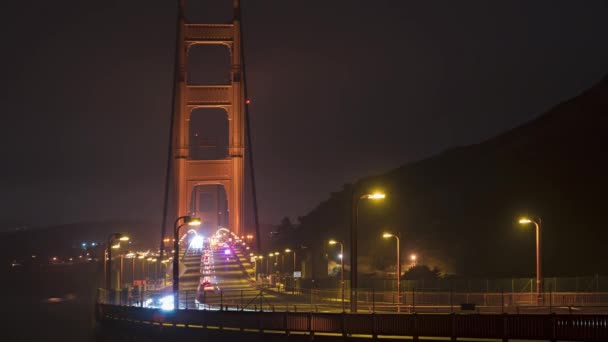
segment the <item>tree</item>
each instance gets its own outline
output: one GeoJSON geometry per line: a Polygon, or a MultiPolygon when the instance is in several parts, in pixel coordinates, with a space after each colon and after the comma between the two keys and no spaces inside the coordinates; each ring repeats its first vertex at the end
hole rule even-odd
{"type": "Polygon", "coordinates": [[[437,279],[441,278],[441,273],[439,268],[437,267],[430,268],[426,265],[419,265],[411,268],[403,275],[403,279],[408,280],[430,280],[437,279]]]}

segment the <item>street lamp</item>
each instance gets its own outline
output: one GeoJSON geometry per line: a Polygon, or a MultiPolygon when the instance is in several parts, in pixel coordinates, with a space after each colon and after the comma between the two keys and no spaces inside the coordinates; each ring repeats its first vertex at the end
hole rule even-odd
{"type": "Polygon", "coordinates": [[[292,294],[294,293],[296,284],[295,272],[296,270],[296,251],[288,248],[286,248],[285,251],[286,255],[288,253],[293,253],[293,264],[292,277],[293,281],[292,288],[292,294]]]}
{"type": "Polygon", "coordinates": [[[109,290],[112,288],[111,276],[112,270],[111,272],[112,266],[111,262],[112,258],[112,249],[116,249],[120,247],[120,241],[129,241],[129,236],[119,233],[113,233],[108,236],[106,248],[107,252],[107,256],[106,279],[106,289],[109,290]],[[114,244],[117,240],[118,244],[114,244]]]}
{"type": "Polygon", "coordinates": [[[417,262],[417,255],[415,254],[411,254],[410,257],[411,262],[412,260],[412,265],[415,266],[416,266],[417,262]]]}
{"type": "Polygon", "coordinates": [[[531,223],[534,224],[536,233],[536,283],[537,301],[537,305],[542,302],[542,297],[541,293],[542,285],[541,262],[541,221],[540,217],[535,220],[527,217],[521,217],[518,222],[523,225],[526,225],[531,223]]]}
{"type": "Polygon", "coordinates": [[[278,252],[274,252],[275,259],[275,263],[274,264],[275,268],[274,273],[280,273],[280,270],[278,261],[278,257],[280,253],[278,252]]]}
{"type": "Polygon", "coordinates": [[[274,253],[269,253],[268,257],[266,261],[266,275],[268,275],[272,272],[270,272],[269,264],[270,258],[272,258],[274,255],[274,253]]]}
{"type": "Polygon", "coordinates": [[[345,312],[345,292],[344,271],[344,246],[342,242],[341,241],[337,241],[332,239],[327,242],[331,245],[339,244],[340,246],[341,272],[341,296],[342,308],[342,312],[345,312]]]}
{"type": "Polygon", "coordinates": [[[357,232],[358,210],[360,199],[377,200],[382,200],[387,196],[383,193],[378,193],[364,194],[359,196],[355,186],[353,186],[352,199],[351,206],[352,212],[350,232],[350,258],[351,276],[350,274],[351,282],[351,312],[356,313],[357,311],[357,288],[358,284],[357,275],[357,232]]]}
{"type": "Polygon", "coordinates": [[[400,241],[398,236],[394,234],[389,233],[385,233],[381,236],[386,239],[393,237],[396,239],[396,249],[397,261],[396,268],[397,290],[397,302],[398,300],[397,312],[400,312],[400,306],[401,302],[400,293],[400,280],[401,272],[400,251],[400,241]]]}
{"type": "Polygon", "coordinates": [[[177,218],[174,224],[174,244],[173,267],[173,281],[174,309],[177,310],[179,309],[179,229],[186,225],[192,226],[196,226],[201,224],[200,218],[193,217],[189,216],[182,216],[177,218]],[[183,225],[178,225],[180,220],[184,221],[183,225]]]}

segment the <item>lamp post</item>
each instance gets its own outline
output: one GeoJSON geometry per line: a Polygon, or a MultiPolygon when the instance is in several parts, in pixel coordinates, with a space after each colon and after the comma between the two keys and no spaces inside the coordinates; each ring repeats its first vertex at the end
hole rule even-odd
{"type": "Polygon", "coordinates": [[[275,265],[274,273],[280,273],[280,270],[278,261],[278,257],[280,253],[279,252],[275,252],[274,254],[275,258],[274,267],[275,265]]]}
{"type": "Polygon", "coordinates": [[[400,312],[400,306],[401,302],[400,293],[400,281],[401,271],[400,250],[400,241],[398,236],[394,234],[389,233],[385,233],[381,236],[386,239],[392,237],[396,238],[396,252],[397,260],[396,269],[397,291],[397,300],[398,304],[397,308],[397,312],[400,312]]]}
{"type": "Polygon", "coordinates": [[[174,309],[179,311],[179,229],[186,225],[194,226],[202,224],[200,218],[193,217],[189,216],[182,216],[177,218],[174,224],[174,244],[173,267],[173,283],[174,309]],[[184,221],[183,225],[178,225],[180,220],[184,221]]]}
{"type": "Polygon", "coordinates": [[[123,234],[119,233],[110,234],[107,240],[106,251],[107,249],[107,256],[106,279],[106,289],[109,290],[112,288],[111,274],[112,272],[112,266],[111,262],[112,258],[112,249],[116,249],[120,247],[120,240],[121,241],[128,241],[129,237],[123,234]],[[119,242],[118,244],[114,245],[114,243],[117,239],[119,242]]]}
{"type": "Polygon", "coordinates": [[[378,200],[384,199],[387,196],[383,193],[376,193],[359,195],[354,186],[353,187],[351,208],[352,210],[351,224],[350,231],[350,253],[351,273],[350,277],[351,283],[351,312],[356,313],[357,311],[357,288],[358,284],[357,273],[357,235],[358,207],[361,199],[378,200]]]}
{"type": "Polygon", "coordinates": [[[144,287],[144,282],[146,278],[145,273],[145,259],[144,261],[145,256],[142,254],[138,254],[136,258],[142,261],[141,266],[141,272],[140,276],[141,284],[140,286],[142,291],[144,290],[145,286],[144,287]]]}
{"type": "Polygon", "coordinates": [[[295,277],[296,259],[296,254],[295,250],[292,250],[288,248],[285,249],[285,254],[292,253],[293,253],[293,261],[292,280],[293,280],[292,287],[292,293],[294,292],[295,286],[295,277]]]}
{"type": "Polygon", "coordinates": [[[532,223],[535,227],[536,237],[536,283],[537,301],[537,305],[540,305],[542,302],[542,296],[541,292],[542,288],[541,260],[541,221],[540,217],[536,219],[531,219],[527,217],[523,217],[519,219],[519,223],[523,225],[532,223]]]}
{"type": "Polygon", "coordinates": [[[130,279],[131,281],[131,285],[133,284],[133,280],[135,279],[134,273],[135,275],[135,262],[136,254],[132,252],[128,252],[125,256],[126,258],[131,259],[132,259],[131,271],[131,275],[130,279]]]}
{"type": "Polygon", "coordinates": [[[258,261],[258,257],[252,253],[250,253],[250,258],[253,258],[254,262],[254,275],[255,281],[257,281],[258,267],[257,263],[258,261]]]}
{"type": "Polygon", "coordinates": [[[345,291],[344,270],[344,247],[343,242],[334,240],[332,239],[333,240],[329,240],[329,244],[332,245],[339,244],[340,246],[341,271],[341,294],[342,312],[345,312],[345,291]]]}

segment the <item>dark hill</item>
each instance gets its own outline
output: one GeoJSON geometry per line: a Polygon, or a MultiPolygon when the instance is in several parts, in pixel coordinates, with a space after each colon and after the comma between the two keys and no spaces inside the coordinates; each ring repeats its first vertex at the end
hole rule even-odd
{"type": "Polygon", "coordinates": [[[13,260],[28,260],[33,253],[41,258],[47,258],[53,256],[65,257],[77,255],[81,252],[81,242],[93,242],[104,243],[110,233],[118,232],[130,234],[132,241],[132,248],[145,249],[158,245],[160,233],[157,224],[121,221],[122,222],[86,222],[34,228],[24,228],[12,231],[0,232],[0,273],[13,260]]]}
{"type": "MultiPolygon", "coordinates": [[[[541,216],[543,223],[543,267],[547,276],[605,273],[608,268],[607,248],[608,237],[605,213],[608,209],[608,164],[606,160],[608,149],[608,78],[576,97],[558,105],[536,119],[480,144],[457,148],[428,159],[408,164],[380,176],[367,178],[356,185],[362,189],[383,188],[389,196],[383,204],[362,203],[360,215],[360,254],[367,256],[359,260],[365,264],[368,259],[374,268],[388,265],[394,256],[393,244],[379,238],[383,230],[399,231],[402,235],[404,254],[419,253],[422,262],[438,266],[449,272],[466,275],[507,276],[530,276],[534,274],[534,236],[532,227],[521,227],[515,221],[522,214],[541,216]]],[[[310,245],[323,246],[323,240],[332,237],[348,239],[348,215],[351,186],[347,185],[301,219],[301,224],[294,237],[310,245]]]]}

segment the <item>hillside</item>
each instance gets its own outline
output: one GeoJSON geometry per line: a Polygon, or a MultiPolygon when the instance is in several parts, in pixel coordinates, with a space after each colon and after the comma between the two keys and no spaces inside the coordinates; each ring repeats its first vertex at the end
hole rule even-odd
{"type": "MultiPolygon", "coordinates": [[[[596,274],[608,270],[608,259],[601,257],[608,235],[603,214],[607,207],[608,173],[606,133],[608,129],[608,76],[587,91],[554,107],[534,120],[482,143],[450,150],[428,159],[404,165],[383,175],[363,180],[356,185],[362,189],[382,188],[388,193],[385,203],[363,203],[360,212],[360,263],[372,265],[372,269],[381,268],[392,262],[395,247],[379,237],[384,230],[399,231],[402,235],[404,256],[414,252],[419,254],[421,262],[437,266],[451,273],[473,276],[530,276],[534,274],[534,235],[532,227],[521,227],[515,221],[522,214],[541,216],[543,223],[543,265],[546,276],[596,274]]],[[[313,246],[323,246],[323,239],[334,237],[348,240],[348,229],[350,185],[345,185],[344,190],[331,194],[330,198],[301,219],[301,225],[286,242],[298,241],[313,246]]],[[[321,253],[328,248],[318,247],[321,253]]]]}
{"type": "Polygon", "coordinates": [[[122,232],[130,234],[132,241],[132,248],[136,249],[149,248],[157,245],[160,234],[157,224],[134,222],[88,222],[33,228],[24,228],[14,231],[0,232],[0,237],[2,244],[0,251],[0,272],[13,260],[26,260],[33,254],[37,255],[42,258],[48,258],[54,256],[73,256],[79,252],[82,242],[94,242],[101,243],[105,242],[109,234],[115,232],[122,232]]]}

